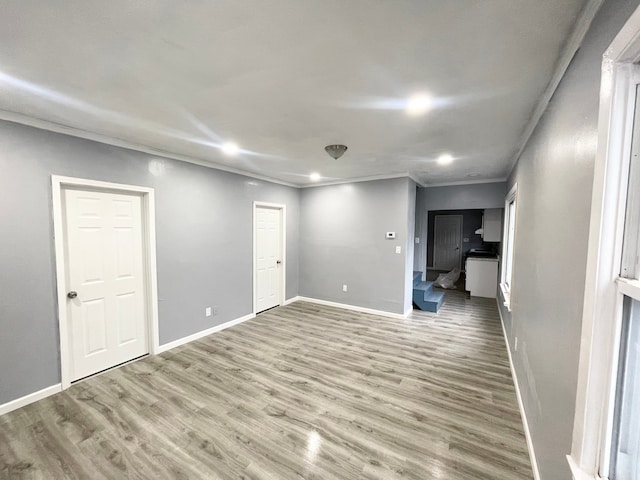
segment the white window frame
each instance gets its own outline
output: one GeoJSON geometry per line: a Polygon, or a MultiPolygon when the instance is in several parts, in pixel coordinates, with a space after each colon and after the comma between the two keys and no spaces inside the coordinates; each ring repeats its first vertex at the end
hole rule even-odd
{"type": "Polygon", "coordinates": [[[640,8],[637,8],[603,56],[598,127],[598,143],[595,166],[586,275],[578,378],[572,447],[568,460],[575,480],[600,479],[609,471],[618,361],[620,351],[623,299],[625,295],[640,298],[640,282],[620,278],[625,215],[635,100],[636,85],[640,83],[640,67],[636,64],[640,59],[640,8]]]}
{"type": "Polygon", "coordinates": [[[515,252],[517,224],[517,191],[518,193],[517,183],[515,183],[505,198],[504,217],[503,244],[503,250],[501,270],[501,276],[500,287],[505,305],[510,312],[511,310],[511,294],[513,279],[513,269],[515,257],[514,252],[515,252]],[[514,228],[512,233],[510,231],[511,215],[510,206],[513,202],[514,206],[514,228]],[[510,278],[507,278],[507,272],[509,263],[511,266],[511,273],[510,278]],[[509,238],[511,234],[513,235],[511,244],[513,248],[509,249],[508,247],[510,243],[509,238]]]}

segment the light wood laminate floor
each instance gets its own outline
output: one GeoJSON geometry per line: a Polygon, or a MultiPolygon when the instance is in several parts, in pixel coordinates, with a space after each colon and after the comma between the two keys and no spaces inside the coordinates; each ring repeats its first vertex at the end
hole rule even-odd
{"type": "Polygon", "coordinates": [[[0,479],[110,479],[129,478],[152,479],[436,479],[469,480],[532,479],[532,474],[495,300],[467,299],[463,293],[451,292],[438,315],[416,311],[405,321],[299,302],[263,313],[255,319],[168,352],[139,361],[86,380],[61,393],[0,417],[0,479]]]}

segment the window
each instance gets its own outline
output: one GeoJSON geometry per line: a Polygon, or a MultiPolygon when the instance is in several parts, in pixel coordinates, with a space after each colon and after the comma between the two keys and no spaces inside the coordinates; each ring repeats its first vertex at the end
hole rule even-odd
{"type": "Polygon", "coordinates": [[[501,288],[504,299],[504,304],[510,311],[510,297],[513,275],[514,248],[515,246],[515,234],[517,203],[517,184],[515,184],[510,191],[506,198],[505,205],[505,224],[503,242],[503,255],[501,283],[501,288]]]}
{"type": "Polygon", "coordinates": [[[634,480],[640,477],[640,302],[625,295],[624,317],[618,374],[611,456],[611,465],[609,476],[610,480],[634,480]]]}
{"type": "Polygon", "coordinates": [[[627,184],[626,200],[624,211],[624,231],[618,281],[618,293],[622,298],[623,305],[620,322],[620,339],[617,343],[617,373],[614,377],[615,383],[613,402],[613,420],[611,424],[611,446],[609,468],[607,477],[611,480],[637,480],[640,476],[640,289],[638,262],[638,253],[640,249],[640,161],[638,157],[640,150],[640,86],[635,86],[634,118],[627,184]]]}
{"type": "Polygon", "coordinates": [[[598,131],[598,148],[596,157],[583,312],[582,333],[572,448],[568,460],[574,479],[636,480],[640,478],[640,269],[638,263],[640,252],[640,63],[640,9],[637,9],[613,41],[603,56],[598,131]]]}

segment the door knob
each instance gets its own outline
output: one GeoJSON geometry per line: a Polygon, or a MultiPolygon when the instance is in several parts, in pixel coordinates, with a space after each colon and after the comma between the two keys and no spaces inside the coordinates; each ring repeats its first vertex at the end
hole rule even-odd
{"type": "Polygon", "coordinates": [[[72,299],[76,298],[78,294],[77,293],[76,291],[69,291],[67,295],[68,298],[72,299]]]}
{"type": "Polygon", "coordinates": [[[278,264],[280,264],[283,263],[279,260],[278,259],[276,263],[278,264]]]}

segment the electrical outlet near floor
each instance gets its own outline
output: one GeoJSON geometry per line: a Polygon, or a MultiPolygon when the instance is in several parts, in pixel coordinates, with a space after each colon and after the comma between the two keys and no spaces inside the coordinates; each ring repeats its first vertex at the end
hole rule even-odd
{"type": "Polygon", "coordinates": [[[206,307],[205,311],[205,315],[206,317],[210,317],[212,315],[212,311],[211,307],[206,307]]]}
{"type": "Polygon", "coordinates": [[[345,292],[349,291],[348,290],[348,288],[346,284],[345,283],[342,287],[342,291],[345,292]]]}

